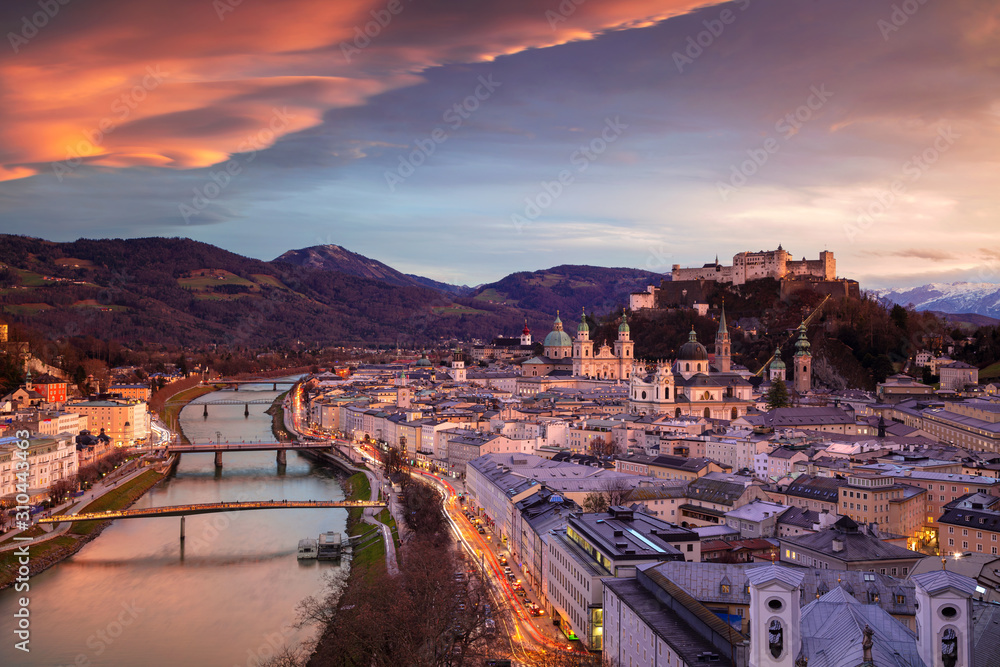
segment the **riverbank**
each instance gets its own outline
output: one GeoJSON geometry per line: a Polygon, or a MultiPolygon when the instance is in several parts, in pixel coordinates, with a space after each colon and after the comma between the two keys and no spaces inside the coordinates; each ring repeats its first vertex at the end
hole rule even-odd
{"type": "Polygon", "coordinates": [[[284,413],[283,402],[289,391],[285,391],[277,396],[269,408],[264,412],[272,417],[272,421],[271,430],[277,441],[280,442],[292,440],[291,434],[285,428],[285,417],[284,413]]]}
{"type": "MultiPolygon", "coordinates": [[[[29,576],[34,576],[76,553],[97,536],[112,522],[76,522],[63,534],[38,542],[22,542],[28,547],[29,557],[29,576]]],[[[149,469],[122,485],[111,489],[81,508],[80,513],[123,509],[132,505],[143,495],[167,476],[149,469]]],[[[17,577],[20,556],[17,549],[0,553],[0,591],[12,585],[17,577]]]]}

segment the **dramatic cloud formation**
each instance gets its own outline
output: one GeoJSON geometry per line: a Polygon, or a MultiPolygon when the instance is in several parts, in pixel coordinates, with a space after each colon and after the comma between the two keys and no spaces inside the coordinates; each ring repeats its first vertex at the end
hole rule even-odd
{"type": "Polygon", "coordinates": [[[406,270],[453,282],[477,283],[517,270],[570,262],[631,266],[659,271],[782,244],[798,256],[834,249],[840,272],[874,286],[915,283],[934,276],[990,275],[999,203],[994,183],[1000,131],[1000,7],[974,0],[906,5],[872,0],[741,0],[729,3],[675,0],[352,1],[94,0],[68,3],[42,21],[37,2],[11,2],[0,9],[7,44],[0,51],[0,229],[61,239],[81,236],[186,235],[269,260],[289,247],[335,242],[406,270]]]}

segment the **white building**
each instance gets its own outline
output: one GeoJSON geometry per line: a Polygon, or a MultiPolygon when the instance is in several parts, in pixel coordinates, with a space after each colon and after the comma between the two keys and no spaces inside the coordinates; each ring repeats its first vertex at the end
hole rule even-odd
{"type": "Polygon", "coordinates": [[[33,501],[41,499],[45,496],[48,488],[58,480],[76,475],[78,468],[77,451],[73,439],[69,437],[28,437],[27,460],[27,470],[19,469],[18,464],[23,462],[18,455],[22,450],[17,444],[23,440],[14,436],[0,439],[0,498],[18,494],[18,472],[27,472],[28,493],[33,501]]]}

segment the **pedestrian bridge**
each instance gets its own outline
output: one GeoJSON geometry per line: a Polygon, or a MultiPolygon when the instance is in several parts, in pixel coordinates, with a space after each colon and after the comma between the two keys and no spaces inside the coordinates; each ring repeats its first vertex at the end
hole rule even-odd
{"type": "Polygon", "coordinates": [[[281,500],[275,501],[226,502],[161,507],[142,509],[127,509],[111,511],[52,516],[41,519],[37,522],[41,524],[47,523],[52,524],[68,522],[99,521],[138,518],[184,516],[189,515],[238,511],[281,509],[362,508],[386,507],[386,501],[301,501],[281,500]]]}

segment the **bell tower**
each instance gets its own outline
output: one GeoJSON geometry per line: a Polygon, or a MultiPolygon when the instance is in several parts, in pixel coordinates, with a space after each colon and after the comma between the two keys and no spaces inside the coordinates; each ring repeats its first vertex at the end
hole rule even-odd
{"type": "Polygon", "coordinates": [[[784,382],[786,379],[786,367],[781,357],[781,350],[779,346],[775,351],[773,359],[769,367],[769,379],[773,382],[778,379],[782,380],[784,382]]]}
{"type": "Polygon", "coordinates": [[[917,652],[926,667],[972,667],[972,596],[975,592],[977,582],[967,577],[944,569],[922,573],[911,577],[915,584],[916,600],[917,652]]]}
{"type": "Polygon", "coordinates": [[[810,344],[806,336],[806,325],[803,321],[799,327],[799,337],[795,344],[796,350],[794,361],[794,388],[797,393],[803,394],[811,390],[811,364],[812,356],[810,350],[810,344]]]}
{"type": "Polygon", "coordinates": [[[585,309],[583,310],[580,323],[578,326],[576,338],[573,343],[572,355],[573,357],[574,375],[590,377],[591,373],[591,362],[593,355],[593,344],[590,340],[589,333],[589,326],[586,319],[585,309]]]}
{"type": "Polygon", "coordinates": [[[731,340],[727,325],[725,313],[724,303],[723,301],[721,312],[719,326],[715,341],[715,360],[717,368],[720,372],[727,373],[731,371],[731,340]]]}
{"type": "Polygon", "coordinates": [[[460,382],[466,382],[466,374],[464,354],[459,350],[456,349],[452,355],[451,370],[451,375],[453,381],[460,382]]]}
{"type": "Polygon", "coordinates": [[[634,356],[634,343],[630,339],[630,329],[625,311],[623,309],[622,321],[618,329],[618,338],[614,344],[614,356],[618,359],[619,373],[620,378],[627,379],[630,377],[633,358],[634,356]]]}
{"type": "Polygon", "coordinates": [[[800,588],[804,573],[773,564],[747,569],[747,576],[750,582],[750,617],[753,621],[750,625],[750,667],[794,667],[802,646],[801,629],[800,588]]]}
{"type": "Polygon", "coordinates": [[[521,346],[531,346],[532,344],[531,332],[528,326],[527,320],[525,317],[525,324],[521,334],[520,341],[521,346]]]}

